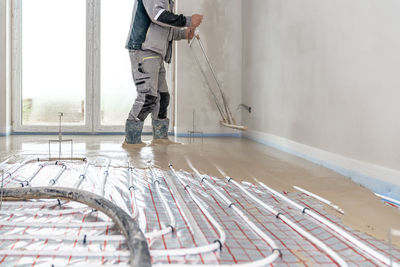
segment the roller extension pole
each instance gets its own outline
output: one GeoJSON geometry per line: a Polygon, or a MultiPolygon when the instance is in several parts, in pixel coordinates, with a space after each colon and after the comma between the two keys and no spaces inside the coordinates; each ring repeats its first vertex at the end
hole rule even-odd
{"type": "Polygon", "coordinates": [[[226,181],[233,184],[243,192],[251,199],[258,204],[271,213],[277,218],[281,220],[289,226],[306,239],[315,245],[330,256],[338,265],[343,267],[348,266],[346,262],[335,252],[324,243],[292,221],[283,214],[277,211],[258,198],[252,194],[241,185],[232,178],[226,176],[226,181]]]}
{"type": "Polygon", "coordinates": [[[302,188],[297,186],[293,186],[295,189],[299,191],[324,203],[331,207],[337,211],[342,214],[344,214],[344,212],[339,206],[335,205],[330,201],[317,195],[306,190],[302,188]]]}
{"type": "MultiPolygon", "coordinates": [[[[259,182],[260,185],[267,190],[273,195],[283,200],[300,211],[304,214],[306,214],[316,220],[325,225],[331,229],[339,235],[347,240],[352,243],[355,247],[360,249],[373,258],[378,260],[386,264],[386,265],[390,265],[390,259],[373,249],[366,245],[362,242],[358,240],[350,234],[340,228],[332,223],[321,216],[312,211],[308,208],[300,205],[286,197],[278,192],[270,188],[263,183],[259,182]]],[[[400,264],[395,263],[391,266],[400,267],[400,264]]]]}
{"type": "Polygon", "coordinates": [[[203,44],[201,39],[199,35],[197,35],[196,38],[200,46],[208,65],[211,71],[213,77],[217,85],[223,101],[223,106],[224,106],[227,117],[229,124],[233,124],[235,123],[232,117],[232,115],[229,109],[225,96],[223,92],[220,84],[216,76],[215,70],[214,69],[206,52],[203,44]]]}
{"type": "Polygon", "coordinates": [[[223,109],[221,104],[215,93],[212,89],[211,85],[208,80],[207,77],[206,73],[204,71],[201,67],[200,61],[194,51],[193,50],[193,54],[197,64],[203,76],[203,77],[206,82],[210,92],[213,95],[214,101],[220,114],[222,118],[224,123],[229,123],[228,117],[225,113],[224,109],[223,109]]]}
{"type": "Polygon", "coordinates": [[[228,208],[232,209],[237,214],[241,217],[243,221],[247,223],[251,229],[267,243],[272,247],[272,254],[264,259],[254,262],[252,262],[250,266],[262,266],[269,265],[281,256],[282,254],[276,243],[250,220],[247,215],[245,215],[243,211],[236,207],[235,203],[230,200],[213,185],[208,181],[206,177],[202,177],[200,173],[192,166],[189,161],[189,164],[201,182],[205,184],[209,187],[224,201],[228,208]]]}

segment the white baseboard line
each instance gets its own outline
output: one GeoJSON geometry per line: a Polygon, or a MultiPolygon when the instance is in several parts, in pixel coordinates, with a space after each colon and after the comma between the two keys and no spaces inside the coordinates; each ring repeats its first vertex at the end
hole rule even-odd
{"type": "Polygon", "coordinates": [[[244,137],[285,152],[302,158],[332,170],[349,178],[355,182],[364,186],[374,192],[384,196],[390,197],[397,200],[400,200],[400,171],[391,169],[354,159],[306,145],[281,137],[266,133],[255,131],[248,131],[242,136],[244,137]]]}

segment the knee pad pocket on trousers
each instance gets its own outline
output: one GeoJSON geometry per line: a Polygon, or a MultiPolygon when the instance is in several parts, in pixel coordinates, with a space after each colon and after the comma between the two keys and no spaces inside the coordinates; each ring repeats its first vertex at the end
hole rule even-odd
{"type": "Polygon", "coordinates": [[[157,101],[157,98],[158,97],[147,94],[145,97],[145,102],[141,109],[139,114],[138,115],[138,119],[142,121],[144,121],[148,115],[149,114],[153,111],[156,105],[157,101]]]}
{"type": "Polygon", "coordinates": [[[170,99],[170,94],[167,92],[160,92],[160,108],[158,116],[159,119],[163,119],[167,118],[167,110],[169,105],[170,99]]]}

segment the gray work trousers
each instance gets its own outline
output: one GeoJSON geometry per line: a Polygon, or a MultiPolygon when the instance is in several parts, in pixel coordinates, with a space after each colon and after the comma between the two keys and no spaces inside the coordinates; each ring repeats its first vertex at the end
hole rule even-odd
{"type": "Polygon", "coordinates": [[[167,109],[169,105],[170,96],[168,92],[168,87],[166,81],[166,73],[162,56],[152,51],[137,50],[129,51],[131,63],[133,79],[136,86],[137,96],[129,115],[128,120],[144,121],[149,114],[152,113],[152,118],[156,120],[159,119],[167,119],[167,109]]]}

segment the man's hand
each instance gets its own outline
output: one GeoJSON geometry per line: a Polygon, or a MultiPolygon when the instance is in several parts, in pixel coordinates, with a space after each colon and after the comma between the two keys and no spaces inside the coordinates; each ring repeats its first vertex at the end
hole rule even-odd
{"type": "Polygon", "coordinates": [[[198,14],[194,14],[193,16],[192,14],[192,19],[190,28],[196,28],[201,24],[203,19],[203,15],[198,14]]]}
{"type": "Polygon", "coordinates": [[[193,39],[195,34],[195,29],[193,28],[187,28],[186,31],[186,37],[188,41],[189,39],[189,41],[193,39]]]}

